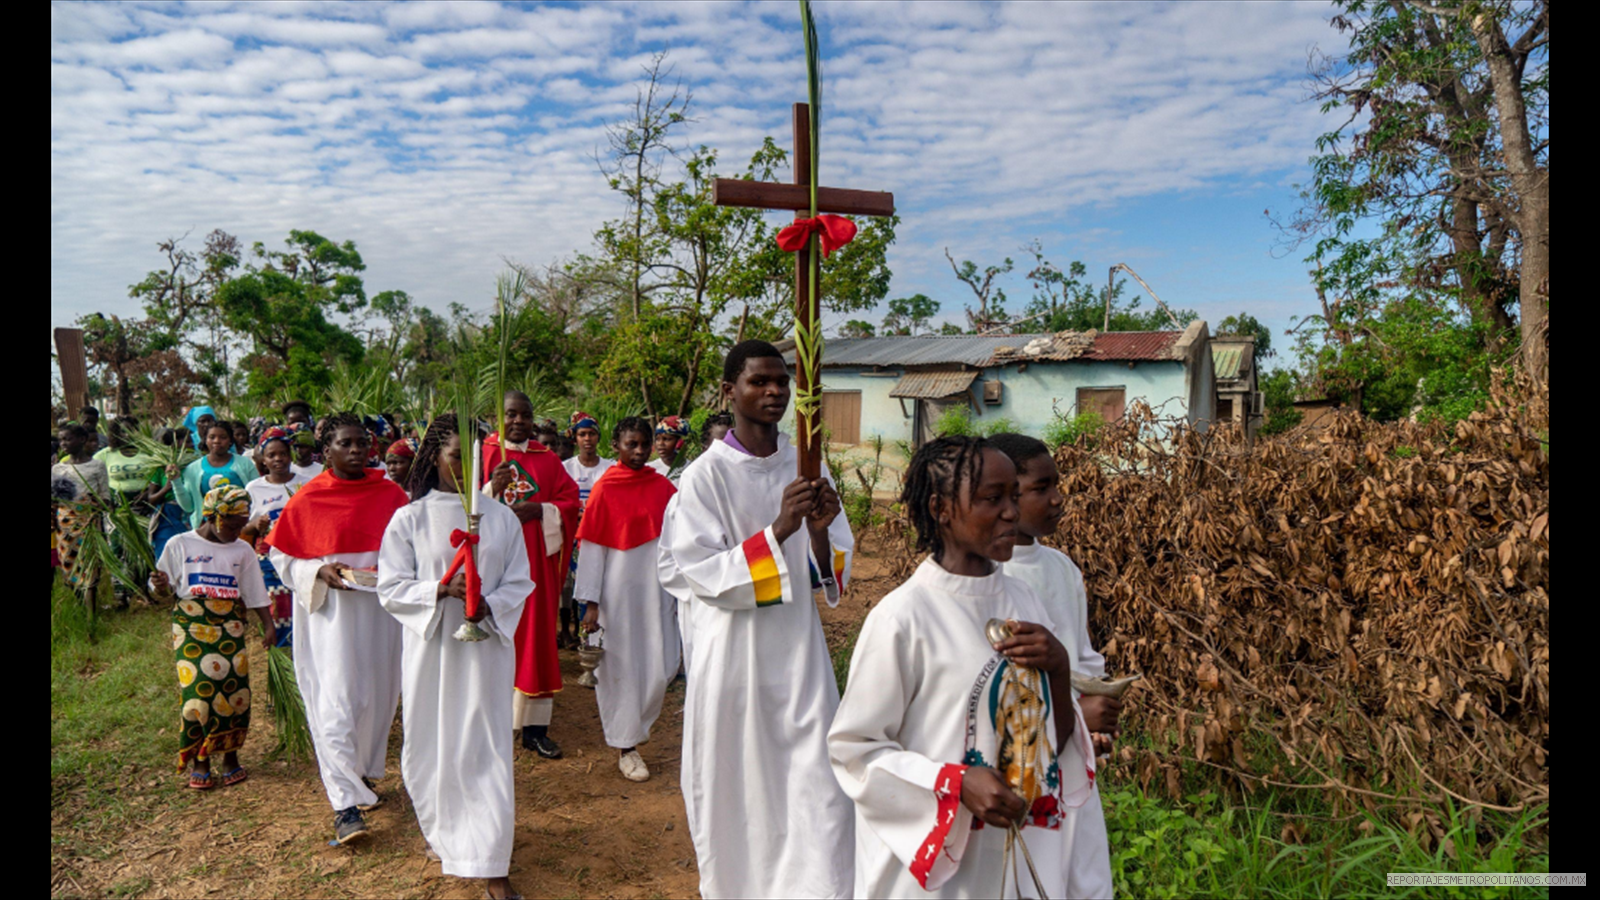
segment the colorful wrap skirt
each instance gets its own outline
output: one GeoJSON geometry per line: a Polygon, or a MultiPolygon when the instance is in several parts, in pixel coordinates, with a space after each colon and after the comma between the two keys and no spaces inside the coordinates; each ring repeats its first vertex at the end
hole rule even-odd
{"type": "Polygon", "coordinates": [[[57,507],[57,537],[56,546],[66,583],[75,588],[99,576],[97,568],[83,549],[86,533],[93,528],[103,528],[101,514],[92,503],[69,502],[60,502],[57,507]]]}
{"type": "Polygon", "coordinates": [[[178,599],[173,606],[171,633],[182,700],[177,765],[180,772],[192,767],[197,760],[208,760],[243,747],[248,729],[252,699],[249,683],[244,606],[239,600],[195,598],[178,599]]]}

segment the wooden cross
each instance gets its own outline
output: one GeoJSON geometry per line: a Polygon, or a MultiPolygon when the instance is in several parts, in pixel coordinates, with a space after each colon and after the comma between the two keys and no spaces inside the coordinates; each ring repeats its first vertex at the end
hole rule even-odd
{"type": "MultiPolygon", "coordinates": [[[[794,152],[794,184],[786,184],[719,178],[713,182],[713,204],[723,206],[810,212],[810,116],[808,103],[796,103],[793,108],[794,152]]],[[[892,193],[838,188],[818,187],[817,192],[817,212],[861,216],[893,217],[895,209],[892,193]]],[[[795,254],[795,327],[810,327],[809,281],[813,278],[820,279],[820,259],[814,259],[809,247],[795,254]]],[[[797,428],[800,477],[814,480],[821,476],[821,442],[809,439],[814,432],[814,421],[797,408],[797,428]]],[[[810,373],[797,354],[796,381],[800,392],[810,389],[810,373]]]]}

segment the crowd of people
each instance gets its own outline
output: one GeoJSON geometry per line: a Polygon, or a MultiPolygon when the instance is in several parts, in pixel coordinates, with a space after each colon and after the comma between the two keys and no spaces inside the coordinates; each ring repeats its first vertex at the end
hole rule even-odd
{"type": "Polygon", "coordinates": [[[227,422],[202,405],[157,439],[198,453],[185,467],[161,466],[127,442],[130,420],[119,417],[102,432],[94,409],[62,427],[52,448],[53,558],[70,584],[88,575],[77,553],[101,499],[116,492],[147,510],[156,565],[148,588],[173,610],[171,635],[180,692],[177,770],[200,792],[249,778],[238,758],[251,713],[246,610],[255,610],[262,642],[290,648],[337,842],[347,844],[369,833],[363,813],[380,804],[388,738],[403,695],[401,774],[429,852],[449,875],[485,880],[489,897],[518,896],[508,880],[514,821],[513,741],[544,759],[563,755],[549,732],[564,646],[604,641],[595,676],[602,733],[627,781],[651,777],[642,754],[674,677],[686,679],[680,779],[704,897],[989,896],[1010,877],[1018,896],[1110,897],[1112,876],[1093,763],[1117,733],[1118,701],[1074,693],[1071,675],[1103,676],[1105,663],[1089,641],[1083,576],[1064,554],[1043,545],[1064,508],[1054,462],[1041,441],[1022,435],[935,438],[918,449],[904,473],[901,499],[927,559],[866,616],[841,699],[816,603],[836,605],[850,578],[856,544],[831,478],[797,479],[797,451],[779,427],[790,407],[790,372],[772,344],[747,340],[725,356],[721,403],[694,443],[685,419],[624,417],[604,436],[596,419],[578,410],[562,428],[515,390],[503,396],[503,433],[446,414],[420,424],[284,404],[280,422],[227,422]]]}

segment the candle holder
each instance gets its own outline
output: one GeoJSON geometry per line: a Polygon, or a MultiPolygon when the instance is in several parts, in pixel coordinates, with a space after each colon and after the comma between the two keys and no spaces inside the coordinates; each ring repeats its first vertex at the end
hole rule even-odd
{"type": "MultiPolygon", "coordinates": [[[[453,635],[456,640],[464,642],[479,642],[487,639],[491,636],[474,621],[467,620],[460,625],[453,635]]],[[[474,536],[478,534],[482,516],[481,512],[468,515],[468,533],[474,536]]],[[[480,606],[483,602],[481,597],[472,597],[473,589],[470,583],[472,579],[469,578],[469,598],[475,599],[480,606]]],[[[465,602],[466,612],[469,615],[477,610],[471,608],[475,605],[469,600],[465,602]]],[[[469,544],[463,547],[470,554],[475,554],[475,547],[469,544]]]]}

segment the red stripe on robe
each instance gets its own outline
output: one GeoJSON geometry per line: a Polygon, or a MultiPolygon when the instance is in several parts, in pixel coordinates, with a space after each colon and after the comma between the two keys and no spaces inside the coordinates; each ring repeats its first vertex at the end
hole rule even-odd
{"type": "Polygon", "coordinates": [[[562,526],[562,546],[555,554],[547,554],[541,521],[536,519],[523,523],[523,532],[535,589],[529,596],[515,634],[516,662],[514,685],[519,692],[535,698],[550,697],[562,689],[557,640],[561,592],[568,574],[572,542],[577,527],[579,503],[578,485],[569,477],[556,454],[531,439],[526,451],[504,450],[493,433],[483,444],[483,470],[485,484],[495,467],[505,460],[514,461],[526,471],[539,490],[529,499],[544,504],[543,515],[560,515],[562,526]]]}

